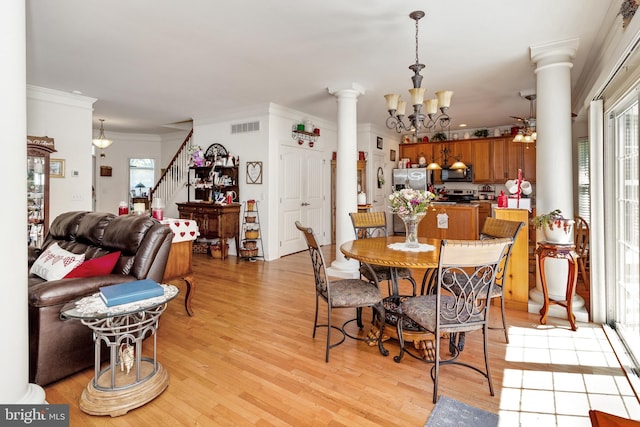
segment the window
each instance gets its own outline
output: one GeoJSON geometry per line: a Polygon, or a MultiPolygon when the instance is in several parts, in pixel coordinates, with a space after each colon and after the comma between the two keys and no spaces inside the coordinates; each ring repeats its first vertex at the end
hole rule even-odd
{"type": "Polygon", "coordinates": [[[591,195],[590,182],[590,163],[589,140],[583,139],[578,142],[578,191],[578,210],[577,215],[583,218],[589,224],[591,223],[590,218],[590,199],[591,195]]]}
{"type": "Polygon", "coordinates": [[[130,158],[129,163],[129,186],[131,197],[147,197],[151,189],[155,184],[155,159],[135,158],[130,158]]]}

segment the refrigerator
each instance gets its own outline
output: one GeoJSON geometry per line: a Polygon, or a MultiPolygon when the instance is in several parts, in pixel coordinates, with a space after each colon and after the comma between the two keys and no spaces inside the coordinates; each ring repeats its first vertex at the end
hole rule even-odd
{"type": "MultiPolygon", "coordinates": [[[[392,177],[392,190],[399,190],[405,188],[410,188],[418,190],[428,190],[432,177],[431,172],[425,168],[406,168],[402,169],[394,169],[392,177]]],[[[393,234],[404,234],[405,230],[404,223],[395,213],[393,216],[392,226],[393,234]]]]}

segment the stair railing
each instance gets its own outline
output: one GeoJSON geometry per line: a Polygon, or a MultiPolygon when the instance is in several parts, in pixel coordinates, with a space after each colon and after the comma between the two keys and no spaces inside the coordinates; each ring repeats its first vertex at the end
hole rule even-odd
{"type": "Polygon", "coordinates": [[[190,140],[193,134],[193,128],[191,130],[173,157],[155,185],[151,190],[149,194],[149,200],[153,202],[153,198],[160,198],[166,203],[172,199],[177,191],[184,186],[188,180],[189,164],[191,156],[188,149],[190,140]]]}

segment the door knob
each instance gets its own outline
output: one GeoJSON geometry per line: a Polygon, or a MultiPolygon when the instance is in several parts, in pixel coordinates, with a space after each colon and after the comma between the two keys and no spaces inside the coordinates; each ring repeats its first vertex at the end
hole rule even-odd
{"type": "Polygon", "coordinates": [[[300,204],[302,205],[300,206],[309,206],[310,204],[311,203],[304,202],[300,204]]]}

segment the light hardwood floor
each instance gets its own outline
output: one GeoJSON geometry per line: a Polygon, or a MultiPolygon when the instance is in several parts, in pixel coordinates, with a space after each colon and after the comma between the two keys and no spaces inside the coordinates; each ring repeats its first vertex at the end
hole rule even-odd
{"type": "MultiPolygon", "coordinates": [[[[430,365],[407,356],[399,365],[391,358],[399,351],[396,341],[385,342],[391,356],[382,357],[375,347],[350,339],[330,352],[330,363],[324,362],[325,328],[312,340],[314,305],[314,285],[309,257],[307,251],[270,262],[236,262],[235,256],[223,261],[204,255],[194,255],[197,288],[193,301],[194,317],[187,316],[183,305],[184,285],[178,285],[182,294],[170,304],[161,318],[158,334],[158,359],[170,374],[170,384],[166,391],[150,403],[118,418],[89,416],[79,410],[77,401],[94,372],[91,368],[45,388],[48,403],[69,403],[71,426],[148,426],[269,425],[423,426],[433,408],[430,365]]],[[[587,409],[594,408],[640,418],[640,411],[601,329],[597,325],[579,324],[578,332],[570,332],[566,321],[551,318],[548,327],[540,327],[537,316],[520,312],[508,311],[511,345],[505,345],[502,331],[489,331],[490,360],[496,396],[490,397],[487,382],[479,374],[462,367],[446,366],[441,369],[440,394],[495,413],[500,413],[501,425],[588,425],[587,409]]],[[[482,364],[481,332],[467,334],[467,342],[462,358],[472,363],[482,364]]],[[[334,310],[334,325],[353,317],[353,310],[334,310]]],[[[328,261],[333,259],[334,247],[327,246],[324,253],[328,261]]],[[[498,310],[493,310],[493,320],[497,322],[498,310]]],[[[320,316],[327,317],[324,304],[320,316]]],[[[414,271],[415,277],[421,278],[421,271],[414,271]]]]}

